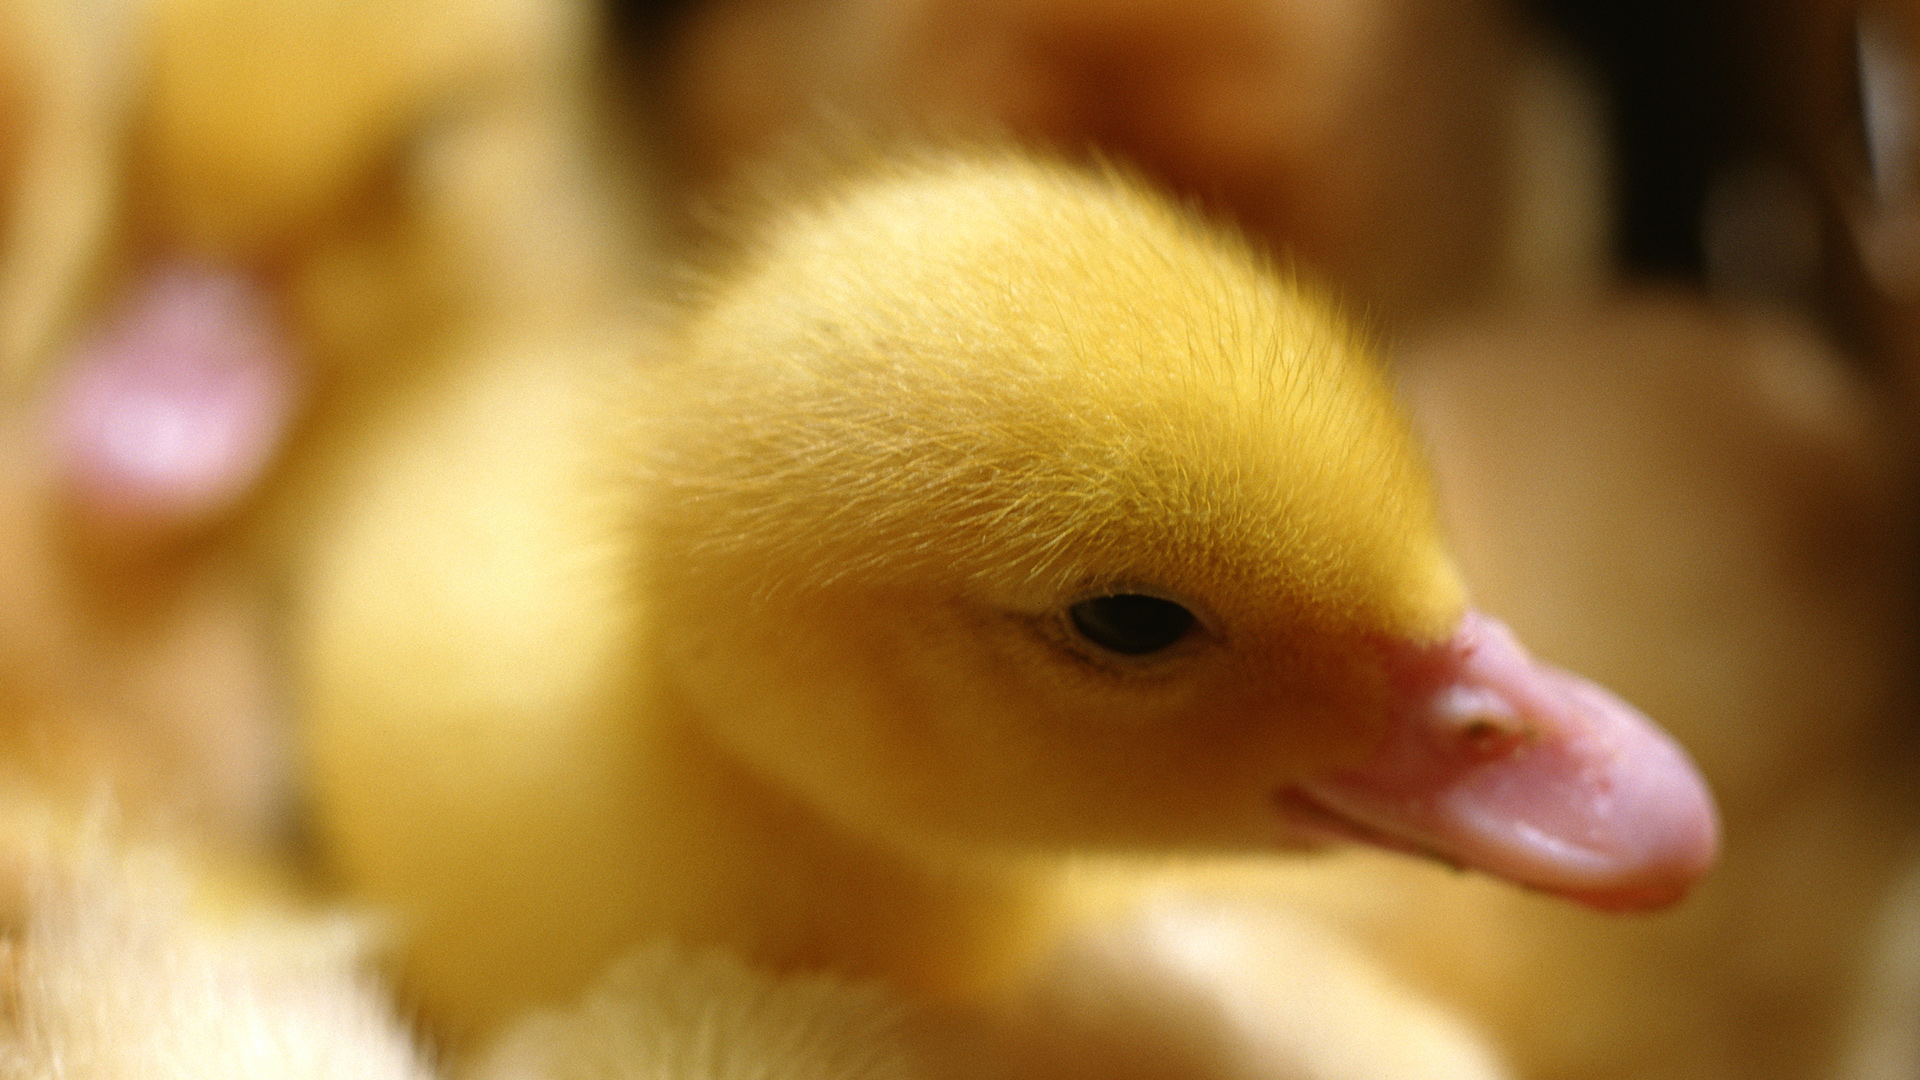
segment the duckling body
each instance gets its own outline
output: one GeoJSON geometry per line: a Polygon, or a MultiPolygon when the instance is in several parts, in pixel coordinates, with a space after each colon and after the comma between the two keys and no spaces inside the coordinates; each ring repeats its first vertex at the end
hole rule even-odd
{"type": "Polygon", "coordinates": [[[423,418],[315,575],[308,740],[321,838],[345,882],[401,912],[417,932],[409,974],[430,1012],[453,1032],[482,1031],[532,1001],[568,996],[630,942],[663,936],[772,967],[880,980],[919,1001],[973,1010],[1016,997],[1074,930],[1127,910],[1145,863],[1092,884],[1077,859],[1275,850],[1353,838],[1445,858],[1608,908],[1675,900],[1711,857],[1714,826],[1704,793],[1678,750],[1605,692],[1531,662],[1499,625],[1472,612],[1440,543],[1418,454],[1362,341],[1317,294],[1274,272],[1239,243],[1125,179],[993,151],[910,158],[776,216],[706,282],[679,331],[611,403],[596,377],[571,394],[539,364],[502,363],[488,391],[423,418]],[[573,440],[510,436],[486,401],[527,400],[517,432],[584,432],[573,440]],[[441,509],[485,506],[453,526],[441,509]]]}

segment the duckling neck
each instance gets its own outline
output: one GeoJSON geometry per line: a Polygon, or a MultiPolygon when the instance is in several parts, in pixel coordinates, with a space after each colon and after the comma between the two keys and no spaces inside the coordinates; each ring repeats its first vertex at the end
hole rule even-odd
{"type": "Polygon", "coordinates": [[[659,916],[691,940],[733,948],[758,961],[789,970],[826,969],[861,978],[876,978],[938,1002],[963,1002],[1003,990],[1024,974],[1061,914],[1062,887],[1055,875],[1016,858],[913,851],[847,827],[754,770],[718,739],[692,708],[666,694],[644,756],[656,772],[644,786],[652,797],[643,820],[660,825],[659,916]]]}

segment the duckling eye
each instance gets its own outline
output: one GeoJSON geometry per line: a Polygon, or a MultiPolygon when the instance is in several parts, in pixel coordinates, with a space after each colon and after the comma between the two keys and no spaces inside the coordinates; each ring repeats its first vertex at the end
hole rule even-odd
{"type": "Polygon", "coordinates": [[[1076,630],[1090,642],[1112,652],[1128,656],[1144,656],[1166,649],[1185,637],[1196,621],[1194,615],[1180,604],[1154,596],[1138,594],[1119,594],[1089,599],[1071,606],[1067,611],[1076,630]]]}

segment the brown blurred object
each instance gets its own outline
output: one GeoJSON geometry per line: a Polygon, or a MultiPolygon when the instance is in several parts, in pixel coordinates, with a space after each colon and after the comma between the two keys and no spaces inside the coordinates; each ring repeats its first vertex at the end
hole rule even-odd
{"type": "MultiPolygon", "coordinates": [[[[1781,152],[1809,180],[1822,212],[1820,256],[1821,307],[1836,330],[1869,362],[1879,383],[1902,417],[1909,471],[1915,468],[1914,436],[1920,432],[1920,5],[1908,0],[1775,0],[1757,21],[1756,68],[1769,73],[1766,120],[1781,152]]],[[[1900,1080],[1920,1073],[1920,854],[1920,805],[1910,781],[1889,832],[1899,837],[1904,876],[1885,882],[1878,903],[1860,915],[1871,933],[1862,948],[1863,965],[1846,997],[1853,1006],[1844,1053],[1831,1075],[1847,1080],[1900,1080]]],[[[1902,745],[1891,769],[1907,777],[1914,769],[1914,747],[1902,745]]],[[[1911,704],[1896,717],[1908,733],[1920,727],[1911,704]]]]}
{"type": "Polygon", "coordinates": [[[1909,0],[1865,4],[1854,0],[1774,0],[1756,11],[1743,39],[1751,56],[1760,129],[1769,153],[1802,179],[1820,216],[1816,262],[1820,284],[1815,307],[1842,339],[1882,370],[1910,403],[1920,401],[1920,80],[1920,5],[1909,0]]]}
{"type": "Polygon", "coordinates": [[[713,0],[688,10],[667,50],[663,88],[668,133],[697,192],[825,118],[863,130],[949,133],[1001,129],[1068,150],[1116,157],[1221,213],[1336,283],[1357,309],[1391,325],[1414,322],[1487,293],[1501,267],[1512,201],[1507,125],[1519,55],[1508,7],[1488,0],[1341,0],[1219,0],[1193,5],[1150,0],[1072,0],[1038,5],[1002,0],[713,0]]]}

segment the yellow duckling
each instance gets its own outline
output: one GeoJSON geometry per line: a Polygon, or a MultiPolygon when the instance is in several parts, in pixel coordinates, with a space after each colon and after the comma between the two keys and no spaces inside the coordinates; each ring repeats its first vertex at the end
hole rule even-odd
{"type": "Polygon", "coordinates": [[[1130,906],[1147,867],[1085,876],[1085,858],[1280,850],[1350,839],[1440,858],[1609,909],[1675,901],[1712,860],[1716,824],[1704,788],[1677,747],[1604,690],[1532,661],[1496,621],[1472,611],[1440,542],[1420,458],[1366,346],[1325,299],[1131,180],[985,151],[911,158],[772,218],[702,289],[680,334],[619,393],[535,357],[424,414],[330,543],[315,575],[306,691],[318,837],[341,881],[398,912],[414,935],[408,973],[429,1014],[456,1034],[483,1030],[534,1002],[565,999],[634,942],[665,937],[779,970],[878,980],[921,1004],[988,1011],[1045,979],[1046,957],[1130,906]],[[591,434],[610,404],[616,444],[591,434]]]}

